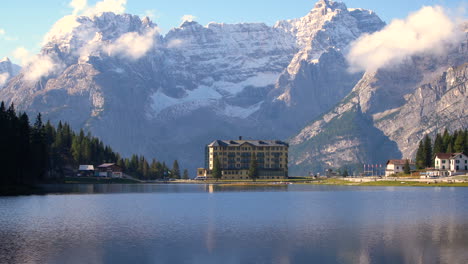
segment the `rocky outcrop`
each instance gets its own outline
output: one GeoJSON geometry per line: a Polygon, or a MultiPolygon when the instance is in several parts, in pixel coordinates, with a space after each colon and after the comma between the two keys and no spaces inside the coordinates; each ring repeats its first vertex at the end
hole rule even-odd
{"type": "Polygon", "coordinates": [[[446,128],[452,130],[466,128],[466,68],[467,54],[464,50],[465,42],[460,47],[454,48],[445,56],[420,55],[409,59],[401,65],[372,72],[367,72],[348,95],[335,107],[324,115],[308,125],[292,138],[291,170],[293,174],[300,174],[310,171],[318,172],[329,167],[352,166],[361,168],[362,164],[383,163],[390,158],[413,158],[418,144],[424,135],[439,132],[446,128]],[[461,65],[458,68],[450,65],[461,65]]]}
{"type": "Polygon", "coordinates": [[[0,90],[8,81],[19,73],[21,69],[21,67],[17,65],[12,63],[9,58],[6,57],[0,60],[0,90]]]}
{"type": "Polygon", "coordinates": [[[429,83],[420,86],[412,93],[407,96],[406,102],[402,107],[396,108],[380,114],[374,115],[375,126],[382,131],[393,141],[397,143],[399,148],[406,157],[414,157],[417,147],[417,143],[427,134],[434,137],[436,133],[441,132],[445,129],[452,131],[458,129],[464,129],[468,128],[468,109],[467,111],[468,99],[467,89],[468,83],[468,64],[466,63],[457,67],[451,67],[440,76],[429,83]]]}

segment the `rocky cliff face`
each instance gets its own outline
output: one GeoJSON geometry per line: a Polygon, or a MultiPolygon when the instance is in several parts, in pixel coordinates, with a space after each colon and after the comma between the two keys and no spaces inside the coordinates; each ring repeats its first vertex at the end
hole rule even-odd
{"type": "Polygon", "coordinates": [[[445,128],[453,130],[466,127],[466,92],[465,63],[468,59],[465,43],[451,50],[444,56],[420,55],[409,59],[401,65],[372,72],[366,72],[350,93],[333,109],[307,126],[291,140],[292,149],[291,164],[292,173],[301,174],[311,171],[320,171],[327,167],[354,166],[361,166],[360,164],[382,163],[390,157],[400,158],[405,157],[412,158],[419,142],[424,135],[439,132],[445,128]],[[450,65],[463,65],[455,68],[450,65]]]}
{"type": "Polygon", "coordinates": [[[467,108],[468,102],[467,88],[468,82],[468,64],[467,63],[456,67],[450,67],[437,78],[426,84],[421,85],[412,93],[406,96],[406,103],[402,106],[374,116],[375,126],[382,131],[392,140],[397,143],[398,147],[406,157],[414,157],[417,147],[417,143],[427,134],[434,137],[436,133],[441,132],[446,128],[451,131],[462,128],[466,129],[468,125],[468,112],[467,108]]]}
{"type": "Polygon", "coordinates": [[[0,60],[0,89],[12,78],[18,74],[21,69],[21,67],[15,64],[11,63],[10,59],[6,57],[0,60]]]}
{"type": "Polygon", "coordinates": [[[278,136],[286,137],[300,129],[306,124],[331,108],[350,92],[362,76],[362,73],[352,74],[348,72],[348,65],[344,57],[349,44],[363,34],[378,31],[386,25],[374,12],[362,9],[348,9],[345,4],[331,1],[318,1],[311,12],[304,17],[299,19],[278,22],[275,27],[282,29],[295,35],[300,49],[295,55],[286,69],[281,75],[274,89],[269,94],[269,103],[265,105],[260,113],[263,119],[272,122],[265,127],[270,127],[282,122],[284,128],[278,136]]]}

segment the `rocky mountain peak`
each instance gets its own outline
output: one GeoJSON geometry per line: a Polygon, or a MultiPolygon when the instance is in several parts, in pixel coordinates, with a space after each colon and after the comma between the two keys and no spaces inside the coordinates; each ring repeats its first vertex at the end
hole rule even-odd
{"type": "Polygon", "coordinates": [[[311,11],[314,12],[319,12],[323,14],[324,15],[328,12],[332,12],[336,10],[347,10],[347,8],[345,4],[341,2],[338,2],[330,0],[319,0],[315,5],[313,10],[311,11]]]}
{"type": "Polygon", "coordinates": [[[10,62],[11,62],[9,58],[7,57],[5,57],[1,59],[0,62],[0,63],[5,62],[9,63],[10,62]]]}

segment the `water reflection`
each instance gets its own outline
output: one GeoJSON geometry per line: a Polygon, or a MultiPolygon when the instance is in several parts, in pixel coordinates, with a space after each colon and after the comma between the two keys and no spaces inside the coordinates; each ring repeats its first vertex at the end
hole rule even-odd
{"type": "Polygon", "coordinates": [[[214,185],[180,186],[147,186],[129,187],[131,191],[124,186],[83,186],[79,189],[86,193],[112,193],[108,195],[56,195],[0,198],[0,261],[6,263],[467,263],[468,225],[468,189],[457,188],[437,190],[433,188],[385,188],[293,186],[284,186],[277,189],[247,189],[235,191],[214,185]]]}

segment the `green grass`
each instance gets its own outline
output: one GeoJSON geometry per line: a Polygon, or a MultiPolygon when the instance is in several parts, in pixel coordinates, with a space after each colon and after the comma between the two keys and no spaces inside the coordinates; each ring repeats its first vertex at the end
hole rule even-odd
{"type": "Polygon", "coordinates": [[[468,183],[453,183],[441,182],[435,183],[431,182],[429,183],[423,182],[419,182],[403,181],[399,180],[397,181],[382,181],[370,182],[360,183],[357,185],[362,186],[399,186],[420,187],[468,187],[468,183]]]}
{"type": "Polygon", "coordinates": [[[404,179],[400,179],[396,181],[382,181],[360,182],[353,182],[345,180],[337,179],[333,179],[315,180],[305,184],[322,185],[337,185],[360,186],[394,186],[417,187],[468,187],[468,183],[451,183],[443,182],[433,183],[406,181],[404,179]]]}
{"type": "Polygon", "coordinates": [[[119,178],[108,178],[88,177],[68,177],[64,179],[64,183],[71,184],[77,184],[75,183],[84,184],[128,184],[141,183],[135,180],[119,178]]]}

